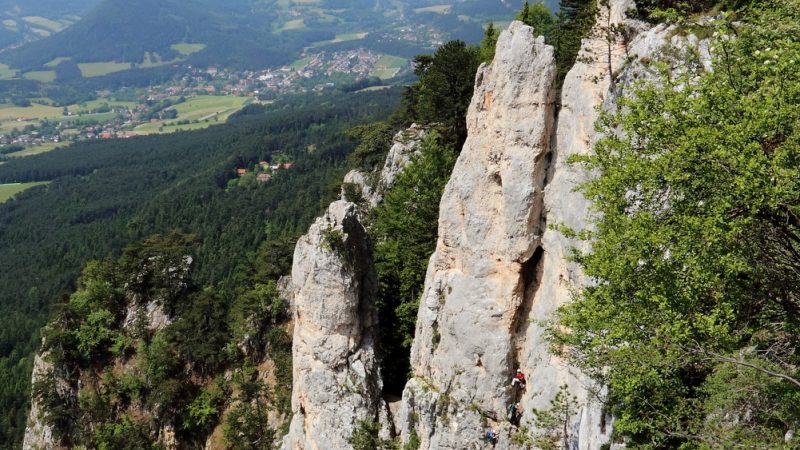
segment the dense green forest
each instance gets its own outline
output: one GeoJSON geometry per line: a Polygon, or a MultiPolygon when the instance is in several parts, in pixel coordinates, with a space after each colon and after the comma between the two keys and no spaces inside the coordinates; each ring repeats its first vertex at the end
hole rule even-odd
{"type": "MultiPolygon", "coordinates": [[[[326,96],[294,97],[267,107],[250,107],[231,119],[230,123],[195,132],[75,145],[45,154],[10,161],[0,167],[0,181],[7,182],[26,180],[53,181],[47,186],[22,193],[13,201],[0,205],[0,329],[0,409],[5,410],[0,427],[0,442],[20,442],[28,408],[31,355],[40,345],[38,330],[48,317],[48,308],[59,296],[74,289],[76,276],[87,260],[103,258],[148,235],[178,229],[196,235],[194,279],[198,285],[216,288],[224,300],[240,278],[254,269],[262,242],[285,242],[304,231],[321,208],[337,193],[346,157],[353,145],[343,132],[354,125],[382,118],[397,102],[398,92],[392,89],[368,93],[326,96]],[[260,160],[269,160],[279,154],[295,163],[291,170],[277,173],[270,182],[228,186],[238,167],[251,167],[260,160]]],[[[282,246],[277,244],[261,249],[273,253],[282,246]]]]}
{"type": "MultiPolygon", "coordinates": [[[[595,145],[596,154],[575,160],[599,176],[582,186],[597,213],[593,231],[583,233],[592,240],[591,251],[574,256],[595,283],[578,294],[575,302],[562,308],[551,332],[555,349],[608,388],[606,406],[615,418],[614,439],[636,449],[797,448],[797,427],[800,420],[800,172],[800,75],[796,69],[800,56],[800,1],[769,1],[729,2],[730,9],[698,28],[711,38],[714,71],[705,71],[692,51],[669,63],[654,63],[661,75],[657,82],[639,86],[597,124],[606,136],[595,145]]],[[[676,3],[665,1],[649,11],[650,17],[668,17],[684,29],[698,30],[676,3]]]]}

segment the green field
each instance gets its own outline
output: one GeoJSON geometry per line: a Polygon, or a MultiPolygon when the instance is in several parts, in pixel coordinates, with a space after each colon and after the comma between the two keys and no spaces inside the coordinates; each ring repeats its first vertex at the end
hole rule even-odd
{"type": "Polygon", "coordinates": [[[293,62],[290,66],[293,70],[299,70],[307,66],[313,59],[313,57],[307,57],[299,59],[293,62]]]}
{"type": "Polygon", "coordinates": [[[35,80],[46,83],[52,83],[55,79],[56,76],[55,71],[35,71],[27,72],[22,76],[27,79],[35,80]]]}
{"type": "Polygon", "coordinates": [[[54,68],[59,64],[64,61],[68,61],[72,58],[66,57],[58,57],[45,64],[45,67],[52,68],[54,68]]]}
{"type": "Polygon", "coordinates": [[[146,134],[175,132],[180,129],[187,130],[205,128],[214,124],[223,123],[233,114],[252,101],[252,97],[226,96],[199,96],[190,98],[185,102],[172,107],[179,113],[177,119],[139,125],[133,130],[138,133],[146,134]],[[199,121],[196,123],[179,125],[175,122],[184,120],[199,121]]]}
{"type": "Polygon", "coordinates": [[[85,102],[78,104],[69,105],[68,110],[74,113],[81,110],[90,110],[99,108],[106,104],[110,106],[111,108],[118,107],[134,108],[137,104],[136,102],[118,101],[106,98],[102,98],[85,102]]]}
{"type": "Polygon", "coordinates": [[[41,185],[47,184],[47,182],[33,182],[31,183],[1,184],[0,185],[0,203],[6,202],[14,197],[18,193],[30,188],[41,185]]]}
{"type": "Polygon", "coordinates": [[[14,158],[30,156],[49,152],[57,148],[69,145],[69,142],[61,142],[59,143],[51,143],[33,146],[28,147],[24,150],[7,155],[14,158]]]}
{"type": "Polygon", "coordinates": [[[198,43],[180,43],[171,45],[172,49],[180,53],[184,56],[188,56],[194,53],[196,53],[206,48],[206,44],[198,43]]]}
{"type": "Polygon", "coordinates": [[[367,32],[354,32],[352,33],[337,34],[335,38],[331,40],[315,42],[311,47],[318,47],[326,45],[331,44],[356,40],[364,39],[368,34],[367,32]]]}
{"type": "Polygon", "coordinates": [[[452,5],[432,5],[434,6],[423,7],[414,9],[414,13],[424,13],[428,12],[440,14],[446,14],[452,9],[452,5]]]}
{"type": "Polygon", "coordinates": [[[35,16],[27,16],[22,19],[30,24],[35,25],[53,32],[58,32],[64,29],[65,25],[59,22],[54,21],[43,17],[35,16]]]}
{"type": "Polygon", "coordinates": [[[4,64],[0,64],[0,79],[5,79],[14,78],[16,75],[16,71],[12,69],[8,66],[4,64]]]}
{"type": "Polygon", "coordinates": [[[406,65],[407,60],[404,58],[388,55],[384,55],[375,63],[375,75],[382,79],[388,79],[394,77],[400,69],[406,65]]]}
{"type": "MultiPolygon", "coordinates": [[[[24,119],[33,120],[61,116],[63,108],[44,105],[36,103],[34,103],[29,107],[20,107],[9,104],[0,104],[0,122],[15,121],[20,118],[24,119]]],[[[24,122],[22,122],[20,126],[24,126],[24,122]]]]}
{"type": "Polygon", "coordinates": [[[98,63],[82,63],[78,64],[83,77],[93,77],[106,75],[112,73],[130,69],[132,64],[128,63],[106,62],[100,62],[98,63]]]}
{"type": "Polygon", "coordinates": [[[304,22],[304,19],[300,18],[301,19],[295,19],[287,21],[279,30],[280,32],[291,30],[303,30],[307,28],[304,22]]]}

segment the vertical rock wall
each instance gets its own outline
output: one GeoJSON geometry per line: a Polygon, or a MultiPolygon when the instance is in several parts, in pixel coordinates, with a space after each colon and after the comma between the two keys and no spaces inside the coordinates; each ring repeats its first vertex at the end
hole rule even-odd
{"type": "Polygon", "coordinates": [[[469,136],[442,199],[439,223],[439,242],[429,265],[412,354],[413,375],[404,392],[401,418],[404,440],[416,432],[424,449],[461,449],[482,447],[481,435],[490,427],[501,432],[496,449],[529,448],[512,437],[526,427],[530,438],[544,431],[536,429],[533,410],[548,410],[560,386],[567,384],[569,393],[578,397],[578,407],[568,425],[570,449],[597,449],[609,441],[611,426],[597,399],[603,390],[550,353],[544,326],[559,306],[571,300],[573,290],[588,283],[577,265],[568,261],[571,248],[586,249],[587,243],[570,239],[547,225],[564,225],[580,231],[590,226],[588,201],[575,189],[588,177],[579,167],[568,164],[569,156],[589,153],[598,137],[594,127],[599,109],[612,107],[623,88],[611,80],[632,78],[637,58],[654,57],[665,43],[668,32],[663,26],[648,30],[644,24],[628,20],[624,14],[632,5],[632,0],[611,0],[608,8],[601,6],[594,31],[583,43],[580,57],[564,81],[557,120],[554,124],[552,50],[534,37],[531,29],[515,21],[499,38],[494,63],[480,69],[476,78],[476,90],[468,115],[469,136]],[[620,38],[609,46],[608,29],[624,23],[634,36],[625,46],[620,38]],[[522,410],[522,428],[511,427],[506,419],[506,406],[518,400],[522,410]],[[528,376],[527,390],[511,389],[510,380],[518,367],[528,376]]]}
{"type": "MultiPolygon", "coordinates": [[[[599,137],[594,128],[600,109],[614,108],[618,95],[624,95],[624,88],[619,81],[636,68],[638,59],[654,57],[666,43],[667,29],[662,26],[648,30],[645,25],[627,19],[624,12],[632,6],[631,0],[611,0],[608,8],[601,8],[591,38],[584,40],[578,60],[566,76],[562,89],[561,106],[553,142],[553,161],[545,193],[545,219],[548,224],[561,225],[577,230],[589,228],[590,204],[575,188],[586,181],[588,176],[581,168],[568,162],[571,156],[589,154],[599,137]],[[616,24],[625,24],[635,36],[626,46],[619,40],[609,48],[605,29],[616,24]]],[[[567,260],[572,249],[588,250],[588,242],[568,238],[557,230],[548,227],[542,237],[543,258],[539,280],[532,297],[527,329],[520,343],[521,352],[520,363],[529,380],[528,388],[522,393],[521,401],[525,414],[522,421],[534,429],[532,409],[545,410],[551,407],[551,401],[562,385],[568,385],[570,395],[576,395],[578,402],[577,413],[569,430],[571,449],[597,449],[610,440],[611,420],[602,410],[599,400],[604,393],[602,387],[594,385],[574,368],[550,354],[543,323],[551,318],[558,307],[572,300],[572,293],[588,282],[577,264],[567,260]]]]}
{"type": "Polygon", "coordinates": [[[331,204],[326,214],[318,219],[298,242],[294,253],[292,281],[294,292],[293,383],[292,406],[293,415],[289,433],[283,442],[286,449],[350,449],[347,439],[360,420],[376,420],[381,404],[381,383],[374,345],[376,314],[373,303],[376,284],[367,234],[358,219],[355,204],[344,201],[338,201],[331,204]]]}
{"type": "MultiPolygon", "coordinates": [[[[389,408],[381,397],[382,384],[375,349],[377,318],[374,306],[376,283],[369,238],[359,219],[357,205],[342,199],[331,204],[326,214],[318,219],[298,242],[294,255],[290,290],[294,317],[292,421],[283,445],[283,449],[349,449],[348,440],[361,420],[377,420],[383,425],[382,437],[390,437],[389,408]]],[[[370,207],[377,205],[398,174],[409,164],[426,132],[424,127],[413,125],[408,129],[397,133],[384,165],[373,186],[368,183],[368,176],[358,171],[349,172],[343,182],[356,184],[370,207]]]]}
{"type": "Polygon", "coordinates": [[[551,129],[554,121],[555,65],[553,49],[534,35],[533,29],[515,21],[499,38],[494,62],[477,70],[475,93],[467,115],[468,137],[440,203],[439,234],[436,250],[430,261],[411,355],[414,378],[407,384],[401,418],[406,438],[413,430],[419,435],[424,449],[465,449],[477,442],[486,426],[484,416],[502,417],[506,405],[515,396],[508,383],[519,362],[518,336],[526,329],[528,305],[525,293],[537,281],[541,258],[540,239],[543,232],[543,189],[549,163],[551,129]]]}

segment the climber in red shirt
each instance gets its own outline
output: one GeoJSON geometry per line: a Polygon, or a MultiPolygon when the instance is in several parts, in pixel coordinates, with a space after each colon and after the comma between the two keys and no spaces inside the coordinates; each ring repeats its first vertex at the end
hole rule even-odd
{"type": "Polygon", "coordinates": [[[517,384],[519,384],[522,389],[525,389],[526,385],[526,381],[525,376],[522,372],[521,369],[517,369],[516,375],[514,377],[512,381],[511,386],[513,387],[517,384]]]}

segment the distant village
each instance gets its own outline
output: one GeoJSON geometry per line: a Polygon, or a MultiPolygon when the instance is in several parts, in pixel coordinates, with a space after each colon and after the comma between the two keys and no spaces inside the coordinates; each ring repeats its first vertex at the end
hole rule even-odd
{"type": "Polygon", "coordinates": [[[0,146],[30,146],[101,139],[128,138],[140,136],[134,129],[141,124],[172,119],[179,125],[183,124],[173,107],[178,102],[201,95],[251,97],[258,101],[269,101],[283,94],[319,91],[336,87],[336,80],[352,82],[374,76],[379,71],[392,70],[379,64],[382,55],[362,48],[333,52],[317,51],[292,65],[258,71],[238,71],[213,67],[201,68],[187,66],[185,74],[178,80],[142,90],[136,98],[136,106],[132,108],[113,106],[114,101],[109,100],[110,106],[95,110],[74,112],[64,109],[61,120],[53,119],[40,121],[36,119],[21,117],[17,119],[19,127],[0,135],[0,146]],[[104,114],[105,120],[97,120],[93,116],[104,113],[114,113],[112,118],[104,114]]]}

